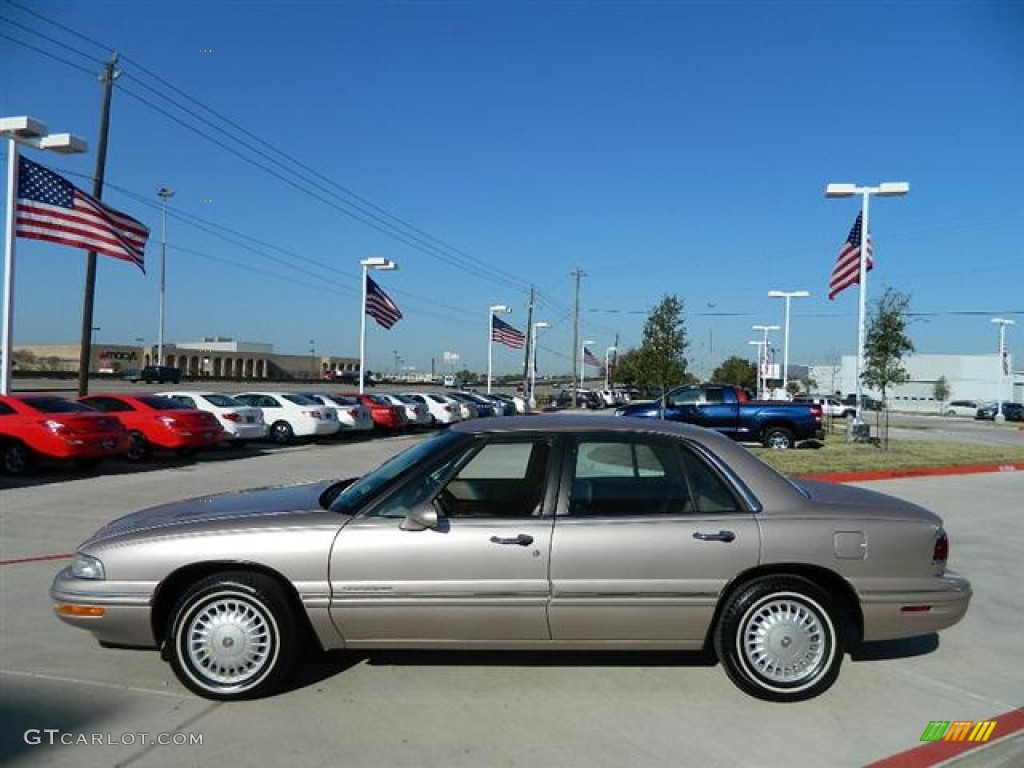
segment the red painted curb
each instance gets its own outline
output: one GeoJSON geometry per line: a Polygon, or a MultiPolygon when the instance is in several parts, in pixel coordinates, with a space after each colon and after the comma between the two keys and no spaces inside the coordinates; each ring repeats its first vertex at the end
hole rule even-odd
{"type": "Polygon", "coordinates": [[[930,768],[941,764],[965,752],[991,745],[1024,729],[1024,708],[1019,708],[987,720],[997,721],[991,737],[987,742],[947,741],[931,742],[869,764],[864,768],[930,768]]]}
{"type": "Polygon", "coordinates": [[[0,560],[0,566],[22,564],[36,562],[51,561],[65,559],[70,559],[74,554],[54,554],[12,559],[4,560],[0,560]]]}
{"type": "Polygon", "coordinates": [[[819,480],[838,483],[932,476],[943,476],[999,472],[1012,472],[1024,469],[1024,462],[1014,462],[1005,464],[983,464],[939,467],[931,467],[855,472],[831,473],[815,473],[795,476],[801,479],[819,480]]]}

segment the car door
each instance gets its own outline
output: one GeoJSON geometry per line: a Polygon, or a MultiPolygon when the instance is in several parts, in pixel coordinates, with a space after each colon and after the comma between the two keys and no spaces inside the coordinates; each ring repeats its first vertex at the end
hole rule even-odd
{"type": "Polygon", "coordinates": [[[563,471],[561,506],[552,537],[550,625],[554,641],[660,642],[668,646],[701,646],[723,588],[738,573],[759,563],[760,536],[754,509],[704,454],[683,440],[642,434],[580,437],[571,445],[563,471]]]}
{"type": "Polygon", "coordinates": [[[551,441],[548,436],[481,438],[406,480],[385,499],[341,529],[330,558],[331,616],[349,645],[400,645],[428,641],[458,645],[504,641],[545,641],[549,639],[546,610],[549,596],[548,567],[555,495],[552,490],[551,441]],[[402,524],[411,509],[428,508],[437,513],[437,525],[423,530],[406,530],[402,524]]]}

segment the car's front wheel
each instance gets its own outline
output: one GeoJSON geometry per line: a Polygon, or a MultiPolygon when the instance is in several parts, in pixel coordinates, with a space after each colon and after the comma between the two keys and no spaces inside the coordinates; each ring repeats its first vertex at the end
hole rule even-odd
{"type": "Polygon", "coordinates": [[[752,581],[738,589],[725,605],[714,634],[715,651],[727,674],[734,684],[747,693],[764,700],[788,702],[810,699],[826,691],[837,679],[844,654],[844,628],[828,595],[809,580],[793,576],[769,576],[752,581]]]}
{"type": "Polygon", "coordinates": [[[290,425],[284,421],[278,421],[273,423],[270,429],[270,435],[273,442],[281,445],[289,443],[293,439],[294,433],[290,425]]]}
{"type": "Polygon", "coordinates": [[[33,465],[33,456],[31,450],[21,442],[11,442],[5,445],[0,445],[0,466],[5,474],[15,476],[27,474],[33,465]]]}
{"type": "Polygon", "coordinates": [[[184,595],[173,612],[168,640],[172,668],[181,682],[192,691],[204,697],[217,700],[231,700],[253,698],[271,693],[285,681],[293,664],[297,648],[297,635],[294,615],[281,589],[273,579],[265,575],[245,572],[226,572],[208,577],[198,583],[184,595]]]}

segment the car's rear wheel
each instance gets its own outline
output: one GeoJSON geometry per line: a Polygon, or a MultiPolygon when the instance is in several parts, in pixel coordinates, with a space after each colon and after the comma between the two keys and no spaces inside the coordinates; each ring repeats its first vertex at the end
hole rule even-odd
{"type": "Polygon", "coordinates": [[[290,425],[284,421],[278,421],[273,423],[270,429],[270,436],[274,443],[281,444],[287,444],[294,438],[294,432],[290,425]]]}
{"type": "Polygon", "coordinates": [[[837,619],[840,615],[825,592],[805,578],[786,576],[769,576],[750,582],[734,593],[723,610],[715,631],[714,646],[719,659],[732,682],[743,691],[761,699],[786,702],[810,699],[822,693],[832,685],[838,676],[844,653],[844,625],[837,619]]]}
{"type": "Polygon", "coordinates": [[[293,664],[298,645],[295,617],[288,602],[277,583],[266,575],[244,572],[227,572],[211,576],[199,582],[184,595],[173,612],[168,637],[171,665],[179,680],[192,691],[206,698],[221,700],[253,698],[271,693],[285,681],[293,664]]]}
{"type": "Polygon", "coordinates": [[[783,427],[771,427],[766,430],[763,439],[763,444],[766,448],[777,449],[788,449],[794,447],[794,436],[790,429],[783,427]]]}
{"type": "Polygon", "coordinates": [[[140,461],[148,457],[152,450],[150,445],[144,436],[139,432],[136,431],[131,433],[130,445],[128,450],[125,455],[128,460],[135,461],[140,461]]]}
{"type": "Polygon", "coordinates": [[[31,450],[21,442],[11,442],[0,447],[0,466],[5,474],[14,476],[23,475],[30,471],[33,465],[33,456],[31,450]]]}

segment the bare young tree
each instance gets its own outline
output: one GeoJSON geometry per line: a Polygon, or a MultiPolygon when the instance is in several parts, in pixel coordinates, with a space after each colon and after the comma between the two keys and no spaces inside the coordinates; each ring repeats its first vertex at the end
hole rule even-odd
{"type": "Polygon", "coordinates": [[[869,320],[865,345],[865,365],[860,378],[863,383],[880,391],[885,415],[882,443],[884,448],[888,448],[889,420],[887,402],[887,392],[893,385],[905,383],[910,377],[903,363],[904,357],[914,350],[914,344],[905,333],[910,299],[908,295],[888,287],[883,295],[875,302],[869,320]]]}

